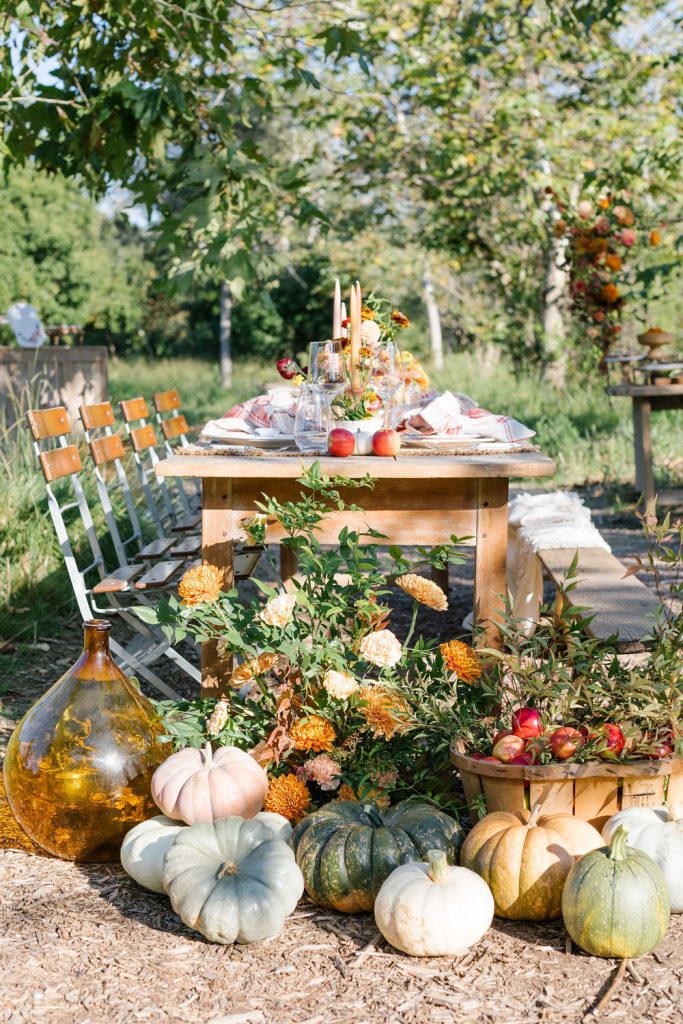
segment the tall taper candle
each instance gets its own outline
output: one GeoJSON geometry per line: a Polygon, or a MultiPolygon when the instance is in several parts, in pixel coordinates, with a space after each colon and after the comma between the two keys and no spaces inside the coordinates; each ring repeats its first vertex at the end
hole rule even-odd
{"type": "Polygon", "coordinates": [[[341,293],[340,282],[336,278],[334,287],[333,310],[333,317],[332,340],[341,338],[341,323],[342,319],[341,310],[341,293]]]}
{"type": "Polygon", "coordinates": [[[353,393],[360,396],[361,390],[360,367],[360,359],[361,337],[360,333],[361,323],[361,316],[359,302],[359,295],[355,285],[351,287],[350,298],[350,330],[351,352],[351,381],[353,393]]]}

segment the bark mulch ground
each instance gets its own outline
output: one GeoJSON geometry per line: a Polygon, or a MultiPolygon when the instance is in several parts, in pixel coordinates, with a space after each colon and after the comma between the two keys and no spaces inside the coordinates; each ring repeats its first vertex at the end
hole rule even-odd
{"type": "MultiPolygon", "coordinates": [[[[303,900],[278,938],[250,947],[213,946],[184,928],[164,897],[144,892],[117,866],[78,866],[15,849],[0,849],[0,1023],[105,1024],[188,1021],[209,1024],[335,1024],[451,1022],[455,1024],[534,1024],[540,1022],[628,1021],[637,1024],[683,1021],[683,918],[674,917],[667,936],[654,953],[629,965],[605,1008],[597,1009],[617,971],[617,962],[592,958],[568,946],[561,923],[535,925],[495,920],[485,938],[469,952],[455,959],[410,959],[384,944],[370,915],[350,917],[322,910],[303,900]]],[[[18,717],[79,654],[81,633],[79,622],[57,639],[39,636],[38,645],[19,652],[21,657],[0,655],[5,690],[0,720],[0,737],[5,743],[18,717]]],[[[638,525],[593,498],[600,527],[618,555],[626,560],[643,546],[638,525]]],[[[451,608],[459,622],[470,604],[471,566],[452,570],[451,608]]],[[[453,635],[452,620],[425,617],[420,626],[427,634],[453,635]]],[[[408,605],[398,602],[392,625],[400,633],[408,615],[408,605]]],[[[172,673],[165,673],[173,684],[191,693],[172,673]]]]}

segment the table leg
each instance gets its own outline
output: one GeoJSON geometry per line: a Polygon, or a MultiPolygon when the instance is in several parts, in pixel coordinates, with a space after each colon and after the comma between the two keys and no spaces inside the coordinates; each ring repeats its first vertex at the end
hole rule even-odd
{"type": "MultiPolygon", "coordinates": [[[[202,561],[225,568],[224,589],[229,590],[233,585],[233,565],[234,545],[232,529],[232,482],[228,479],[204,478],[202,482],[202,561]]],[[[203,697],[217,697],[225,694],[232,669],[232,658],[219,658],[215,640],[202,644],[201,661],[202,678],[201,693],[203,697]]]]}
{"type": "Polygon", "coordinates": [[[478,480],[478,489],[475,562],[474,609],[474,626],[484,629],[479,642],[484,646],[500,648],[502,641],[497,622],[503,609],[507,589],[506,570],[508,531],[508,498],[509,480],[497,478],[478,480]]]}
{"type": "Polygon", "coordinates": [[[643,513],[648,514],[654,511],[655,501],[655,490],[653,468],[651,436],[651,401],[647,398],[633,397],[632,405],[636,475],[636,489],[643,498],[643,513]]]}

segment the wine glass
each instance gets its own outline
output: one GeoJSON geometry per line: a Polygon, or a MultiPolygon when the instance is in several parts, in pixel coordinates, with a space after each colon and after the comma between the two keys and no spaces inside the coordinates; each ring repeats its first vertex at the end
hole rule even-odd
{"type": "Polygon", "coordinates": [[[346,371],[346,362],[344,358],[341,341],[338,339],[332,340],[311,342],[309,351],[308,385],[328,396],[330,402],[347,386],[346,371]]]}
{"type": "Polygon", "coordinates": [[[404,383],[405,379],[404,365],[399,347],[395,341],[385,340],[378,343],[374,354],[372,374],[373,378],[373,389],[382,397],[384,408],[384,429],[388,427],[389,404],[396,393],[404,383]]]}

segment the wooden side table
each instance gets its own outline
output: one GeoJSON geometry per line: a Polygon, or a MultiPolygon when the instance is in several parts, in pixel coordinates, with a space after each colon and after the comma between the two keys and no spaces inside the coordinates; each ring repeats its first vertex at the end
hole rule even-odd
{"type": "Polygon", "coordinates": [[[636,481],[636,490],[643,495],[644,511],[648,513],[654,510],[656,497],[654,480],[651,432],[651,416],[653,412],[672,409],[683,409],[683,384],[652,385],[619,384],[606,388],[607,394],[616,397],[631,397],[632,403],[636,481]]]}

